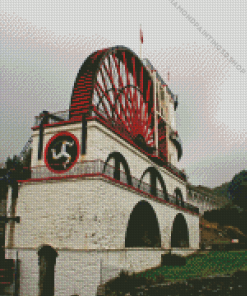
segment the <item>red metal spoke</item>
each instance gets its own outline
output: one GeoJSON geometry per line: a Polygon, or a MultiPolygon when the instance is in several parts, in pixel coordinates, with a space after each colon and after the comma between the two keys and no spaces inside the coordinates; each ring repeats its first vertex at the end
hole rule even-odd
{"type": "Polygon", "coordinates": [[[143,66],[141,66],[140,77],[140,89],[141,93],[140,98],[140,109],[141,113],[140,120],[143,121],[143,102],[144,104],[143,99],[143,66]]]}
{"type": "Polygon", "coordinates": [[[117,89],[117,88],[114,82],[114,78],[111,65],[112,64],[111,61],[110,56],[108,56],[107,60],[108,58],[109,68],[108,75],[112,84],[113,88],[116,94],[118,92],[117,89]]]}
{"type": "MultiPolygon", "coordinates": [[[[127,82],[127,85],[130,85],[129,74],[127,64],[125,53],[124,51],[122,54],[123,55],[123,59],[125,70],[127,82]]],[[[127,88],[127,105],[129,102],[128,96],[130,93],[129,88],[127,88]]],[[[132,109],[128,110],[130,111],[130,117],[132,117],[133,111],[132,109]]]]}
{"type": "MultiPolygon", "coordinates": [[[[98,103],[101,103],[104,109],[108,116],[108,118],[111,118],[111,116],[106,105],[105,106],[105,101],[104,103],[103,98],[100,99],[102,100],[98,103]]],[[[100,98],[101,95],[99,91],[98,86],[96,86],[95,89],[97,92],[100,98]]]]}
{"type": "Polygon", "coordinates": [[[141,116],[140,115],[140,107],[138,98],[137,94],[137,90],[138,84],[137,86],[136,71],[136,66],[135,59],[136,58],[132,57],[133,71],[133,76],[135,88],[134,93],[133,99],[135,111],[135,115],[140,121],[141,116]]]}
{"type": "Polygon", "coordinates": [[[148,83],[148,89],[146,95],[146,102],[149,102],[150,96],[151,82],[151,80],[149,80],[148,83]]]}
{"type": "Polygon", "coordinates": [[[106,85],[105,77],[103,76],[105,76],[101,67],[100,68],[100,72],[104,86],[105,90],[107,90],[107,83],[106,85]]]}
{"type": "MultiPolygon", "coordinates": [[[[154,127],[151,127],[153,119],[153,103],[150,99],[152,80],[148,80],[147,85],[144,85],[144,73],[145,69],[143,65],[140,65],[140,73],[137,73],[137,66],[138,66],[136,57],[127,57],[125,52],[121,52],[122,56],[119,58],[116,53],[112,53],[102,62],[98,72],[97,81],[95,88],[95,104],[97,100],[97,96],[99,97],[98,104],[101,108],[102,116],[106,118],[115,121],[115,129],[119,132],[123,133],[125,130],[133,140],[139,134],[143,136],[147,145],[154,146],[154,127]],[[128,67],[132,64],[131,68],[128,67]]],[[[165,136],[160,137],[161,141],[165,136]]],[[[160,125],[160,120],[158,122],[160,125]]]]}
{"type": "MultiPolygon", "coordinates": [[[[122,89],[124,86],[120,71],[120,68],[118,64],[117,59],[114,53],[113,55],[113,61],[114,59],[116,69],[117,69],[119,80],[120,84],[122,89]]],[[[127,116],[126,108],[125,107],[123,103],[120,95],[119,94],[118,98],[122,108],[125,116],[127,116]]],[[[125,93],[124,89],[123,90],[125,93]]]]}
{"type": "Polygon", "coordinates": [[[99,88],[102,93],[107,99],[112,109],[114,109],[114,105],[112,104],[111,99],[108,94],[102,87],[100,84],[99,85],[97,81],[95,88],[96,86],[96,90],[99,88]]]}
{"type": "Polygon", "coordinates": [[[137,118],[138,116],[138,109],[137,94],[137,90],[136,85],[137,87],[136,71],[135,57],[132,57],[133,72],[134,86],[135,84],[134,95],[132,97],[133,101],[132,99],[132,104],[134,107],[134,111],[137,118]]]}
{"type": "Polygon", "coordinates": [[[125,87],[124,86],[124,84],[121,76],[119,64],[116,56],[114,55],[116,54],[111,55],[113,56],[113,58],[115,65],[116,68],[118,73],[119,83],[121,88],[125,87]]]}
{"type": "Polygon", "coordinates": [[[117,90],[115,86],[114,82],[112,78],[110,70],[108,70],[105,64],[105,62],[102,64],[107,74],[111,84],[112,84],[112,88],[113,88],[116,93],[117,91],[117,90]]]}
{"type": "MultiPolygon", "coordinates": [[[[116,107],[116,106],[113,105],[108,94],[104,91],[100,84],[96,83],[98,84],[95,86],[97,91],[98,86],[99,87],[101,91],[108,100],[108,102],[110,105],[112,109],[112,111],[115,111],[115,113],[122,123],[123,123],[127,130],[129,129],[122,117],[120,113],[118,111],[116,107]]],[[[109,118],[111,118],[113,117],[109,115],[109,118]]]]}

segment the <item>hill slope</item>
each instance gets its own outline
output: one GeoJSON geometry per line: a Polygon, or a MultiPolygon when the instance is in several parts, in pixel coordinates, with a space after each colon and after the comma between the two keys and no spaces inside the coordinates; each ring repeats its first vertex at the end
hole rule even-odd
{"type": "Polygon", "coordinates": [[[243,242],[247,241],[247,236],[236,227],[232,226],[222,226],[217,223],[207,221],[204,217],[200,217],[200,238],[201,244],[209,245],[214,244],[230,244],[233,238],[234,239],[238,239],[240,243],[243,242]]]}

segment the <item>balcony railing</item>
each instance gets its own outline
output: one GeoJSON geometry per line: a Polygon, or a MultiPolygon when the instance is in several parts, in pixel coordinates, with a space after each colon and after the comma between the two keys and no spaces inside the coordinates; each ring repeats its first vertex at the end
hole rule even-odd
{"type": "Polygon", "coordinates": [[[183,201],[178,201],[175,196],[170,195],[166,195],[163,191],[158,188],[156,190],[156,196],[151,195],[151,185],[142,181],[135,177],[131,176],[131,181],[123,171],[118,172],[117,176],[118,176],[117,180],[113,177],[116,176],[116,171],[114,167],[106,163],[101,160],[95,160],[93,161],[89,161],[79,162],[73,167],[68,171],[61,174],[55,173],[49,170],[44,166],[37,167],[32,169],[31,177],[30,181],[51,179],[71,177],[71,178],[76,177],[97,176],[109,177],[113,181],[129,187],[143,193],[147,194],[153,198],[158,198],[170,204],[175,205],[188,210],[195,213],[199,214],[199,209],[192,205],[183,201]]]}

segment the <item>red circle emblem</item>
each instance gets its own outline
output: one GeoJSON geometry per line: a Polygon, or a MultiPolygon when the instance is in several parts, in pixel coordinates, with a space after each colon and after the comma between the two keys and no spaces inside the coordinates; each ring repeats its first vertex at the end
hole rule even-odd
{"type": "Polygon", "coordinates": [[[79,155],[79,142],[77,138],[72,134],[68,132],[60,132],[52,137],[48,142],[45,149],[44,156],[44,160],[46,165],[49,170],[55,173],[63,173],[69,170],[74,166],[78,159],[79,155]]]}

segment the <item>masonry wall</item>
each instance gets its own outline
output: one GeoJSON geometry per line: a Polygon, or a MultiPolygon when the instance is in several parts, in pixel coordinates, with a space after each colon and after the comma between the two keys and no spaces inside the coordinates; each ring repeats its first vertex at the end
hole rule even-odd
{"type": "Polygon", "coordinates": [[[189,234],[190,248],[182,252],[192,253],[199,245],[199,217],[187,212],[179,211],[175,207],[158,202],[121,185],[101,178],[73,179],[57,181],[25,183],[20,186],[16,209],[16,215],[20,216],[21,220],[20,224],[15,224],[13,247],[8,253],[8,257],[14,259],[16,249],[21,263],[21,295],[30,296],[38,295],[38,283],[39,271],[37,250],[43,245],[48,244],[57,250],[58,254],[55,272],[55,296],[72,295],[76,292],[80,295],[95,295],[97,287],[101,281],[105,281],[114,276],[122,269],[133,271],[139,271],[159,265],[161,261],[161,255],[169,251],[172,227],[176,214],[182,213],[188,226],[189,234]],[[125,236],[130,215],[137,203],[144,200],[152,206],[156,214],[161,234],[161,248],[125,248],[125,236]]]}
{"type": "MultiPolygon", "coordinates": [[[[130,272],[142,270],[160,265],[161,254],[165,253],[165,251],[157,250],[134,249],[132,250],[89,250],[91,251],[79,250],[75,251],[71,250],[58,250],[58,256],[56,260],[55,271],[55,296],[68,296],[76,294],[83,296],[95,296],[99,285],[116,276],[117,276],[122,269],[130,271],[130,272]]],[[[18,256],[20,260],[20,296],[38,296],[39,286],[39,270],[37,250],[33,249],[18,249],[18,256]]],[[[7,254],[9,258],[15,258],[16,254],[15,250],[9,250],[7,254]]]]}
{"type": "Polygon", "coordinates": [[[125,235],[130,215],[134,207],[142,200],[146,200],[152,207],[155,211],[161,232],[162,248],[169,248],[172,225],[175,217],[178,213],[182,213],[187,223],[190,234],[190,244],[192,249],[198,248],[198,240],[197,235],[199,230],[198,223],[198,216],[186,211],[179,210],[174,206],[162,203],[147,197],[135,191],[105,179],[99,178],[85,179],[73,179],[47,182],[27,183],[21,185],[17,202],[16,211],[16,215],[21,217],[21,222],[15,225],[15,233],[13,245],[18,248],[37,248],[43,244],[49,244],[55,248],[78,249],[91,249],[106,248],[121,249],[125,247],[125,235]]]}

